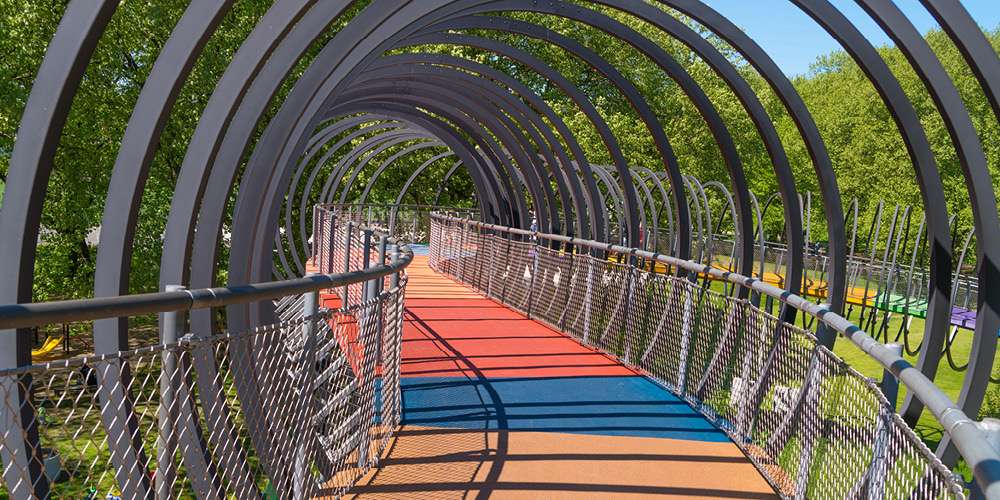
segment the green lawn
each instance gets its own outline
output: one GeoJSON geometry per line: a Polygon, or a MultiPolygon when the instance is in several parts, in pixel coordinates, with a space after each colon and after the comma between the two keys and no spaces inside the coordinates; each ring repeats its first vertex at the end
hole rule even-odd
{"type": "MultiPolygon", "coordinates": [[[[892,342],[902,344],[906,341],[903,356],[916,366],[919,351],[912,354],[905,351],[918,351],[923,337],[925,321],[921,318],[909,318],[897,313],[888,313],[887,328],[882,330],[888,332],[888,342],[892,342]],[[908,334],[900,335],[900,325],[909,320],[908,334]]],[[[882,377],[883,369],[879,364],[847,339],[841,336],[834,345],[834,353],[863,375],[879,381],[882,377]]],[[[966,371],[959,371],[952,367],[945,354],[940,362],[934,381],[953,401],[958,399],[966,371]]],[[[942,428],[935,418],[925,409],[914,428],[920,438],[932,449],[936,447],[942,436],[942,428]]],[[[972,341],[973,331],[959,328],[950,349],[952,359],[955,365],[963,368],[968,362],[972,341]]],[[[982,412],[983,416],[1000,417],[1000,406],[995,402],[1000,400],[1000,386],[991,383],[982,412]]],[[[884,311],[877,311],[872,332],[867,332],[874,337],[875,329],[882,327],[884,311]]],[[[849,316],[850,320],[856,324],[862,323],[859,314],[861,307],[855,306],[849,316]]],[[[900,389],[897,407],[901,408],[906,396],[906,389],[903,385],[900,389]]],[[[723,282],[712,281],[710,288],[717,292],[723,292],[723,282]]],[[[961,462],[956,469],[969,479],[971,474],[961,462]]],[[[994,359],[994,375],[1000,370],[1000,360],[994,359]]],[[[865,324],[867,324],[871,308],[864,311],[865,324]]],[[[802,326],[801,315],[798,316],[795,324],[802,326]]],[[[883,334],[877,339],[883,342],[887,341],[883,334]]],[[[980,415],[969,415],[977,419],[980,415]]],[[[812,330],[817,326],[813,323],[812,330]]]]}

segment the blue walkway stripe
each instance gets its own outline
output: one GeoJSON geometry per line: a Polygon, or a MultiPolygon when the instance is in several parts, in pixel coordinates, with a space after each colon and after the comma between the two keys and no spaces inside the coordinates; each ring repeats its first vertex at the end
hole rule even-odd
{"type": "Polygon", "coordinates": [[[624,377],[493,378],[473,379],[458,377],[410,377],[402,379],[404,423],[409,425],[471,429],[557,432],[596,435],[650,437],[719,442],[729,441],[728,437],[683,401],[650,380],[639,376],[624,377]]]}

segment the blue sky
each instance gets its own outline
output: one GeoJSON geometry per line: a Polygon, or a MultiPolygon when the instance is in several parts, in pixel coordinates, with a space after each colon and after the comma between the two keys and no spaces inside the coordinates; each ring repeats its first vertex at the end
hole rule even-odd
{"type": "MultiPolygon", "coordinates": [[[[809,66],[818,56],[839,49],[839,44],[814,22],[788,0],[703,0],[742,28],[770,54],[786,74],[793,76],[808,73],[809,66]]],[[[886,45],[892,42],[872,19],[852,0],[830,0],[876,45],[886,45]]],[[[963,0],[963,4],[977,22],[988,29],[995,29],[1000,23],[1000,0],[963,0]]],[[[894,0],[897,4],[922,33],[938,26],[935,20],[920,4],[918,0],[894,0]]]]}

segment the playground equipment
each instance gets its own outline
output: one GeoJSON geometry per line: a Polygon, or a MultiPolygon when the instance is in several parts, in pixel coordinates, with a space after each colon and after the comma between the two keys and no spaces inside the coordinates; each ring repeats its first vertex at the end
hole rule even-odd
{"type": "Polygon", "coordinates": [[[48,336],[43,344],[39,348],[31,350],[32,357],[38,357],[43,356],[52,352],[64,342],[65,338],[62,336],[48,336]]]}

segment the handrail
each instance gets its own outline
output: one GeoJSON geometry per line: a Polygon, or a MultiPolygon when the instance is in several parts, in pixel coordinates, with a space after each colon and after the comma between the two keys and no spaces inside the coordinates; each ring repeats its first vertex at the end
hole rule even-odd
{"type": "Polygon", "coordinates": [[[693,273],[701,273],[742,286],[770,297],[815,317],[825,325],[841,334],[901,381],[914,396],[918,398],[941,424],[972,471],[979,486],[988,498],[1000,498],[1000,452],[990,444],[979,424],[970,418],[936,385],[908,361],[868,335],[858,326],[827,308],[755,278],[717,269],[703,264],[653,252],[602,242],[508,227],[434,213],[432,217],[443,221],[463,224],[487,230],[525,236],[610,252],[625,254],[677,267],[693,273]]]}
{"type": "MultiPolygon", "coordinates": [[[[413,252],[406,244],[398,245],[398,257],[387,264],[380,264],[361,270],[332,274],[319,274],[293,279],[233,286],[169,292],[161,292],[96,298],[7,305],[0,306],[0,329],[27,328],[55,323],[92,320],[215,307],[254,302],[338,287],[381,278],[401,271],[412,262],[413,252]]],[[[390,238],[390,244],[397,244],[390,238]]]]}
{"type": "Polygon", "coordinates": [[[408,208],[431,209],[474,211],[479,212],[478,208],[473,207],[467,208],[443,205],[423,204],[402,204],[378,203],[323,203],[315,205],[320,208],[341,207],[373,207],[396,208],[408,208]]]}

